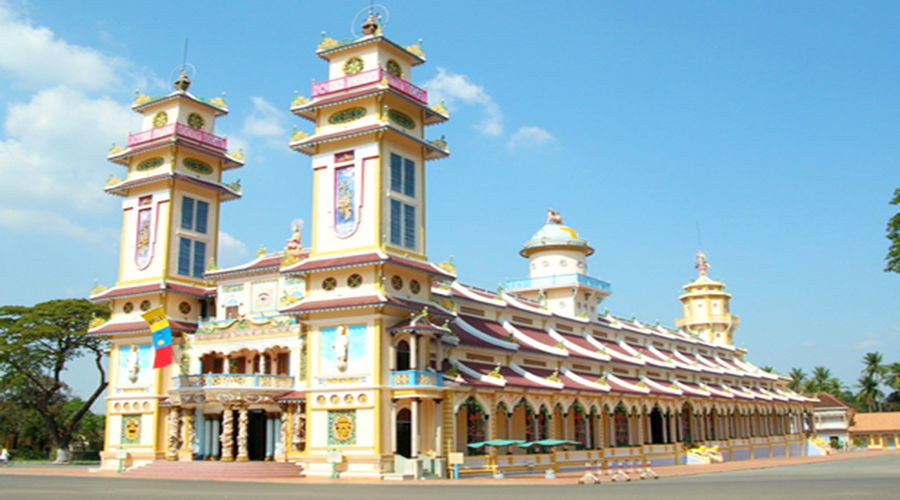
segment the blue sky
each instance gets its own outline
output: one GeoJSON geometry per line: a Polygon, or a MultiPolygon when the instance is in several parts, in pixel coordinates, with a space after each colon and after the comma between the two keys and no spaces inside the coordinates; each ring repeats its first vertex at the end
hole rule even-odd
{"type": "MultiPolygon", "coordinates": [[[[550,206],[595,246],[589,273],[612,283],[613,294],[606,304],[613,314],[672,325],[680,313],[679,288],[696,275],[692,262],[700,239],[712,266],[710,276],[725,281],[734,295],[732,310],[742,318],[735,343],[750,349],[750,361],[782,372],[825,364],[848,385],[856,382],[865,352],[882,351],[887,361],[900,361],[900,276],[883,272],[890,197],[900,182],[900,70],[900,4],[892,2],[606,2],[396,1],[386,4],[392,16],[384,34],[405,46],[421,38],[429,63],[414,70],[413,81],[447,102],[452,121],[428,130],[429,138],[445,135],[453,155],[428,165],[428,254],[438,263],[453,255],[463,282],[493,289],[503,279],[527,276],[526,262],[516,251],[541,225],[550,206]]],[[[120,199],[103,193],[105,179],[122,168],[104,160],[109,146],[139,129],[139,117],[128,109],[136,88],[147,94],[164,94],[189,37],[189,60],[198,69],[191,92],[209,98],[225,92],[231,114],[217,122],[217,132],[246,153],[247,167],[228,175],[241,179],[245,197],[223,208],[220,264],[231,265],[250,259],[261,244],[272,250],[282,247],[294,218],[310,219],[310,160],[286,147],[293,126],[311,133],[310,124],[287,113],[295,90],[309,97],[311,79],[326,79],[326,64],[313,54],[324,30],[334,39],[350,38],[351,19],[368,1],[172,2],[89,2],[0,0],[0,258],[7,265],[0,281],[0,304],[30,304],[55,298],[87,296],[94,279],[108,286],[116,282],[120,199]]]]}

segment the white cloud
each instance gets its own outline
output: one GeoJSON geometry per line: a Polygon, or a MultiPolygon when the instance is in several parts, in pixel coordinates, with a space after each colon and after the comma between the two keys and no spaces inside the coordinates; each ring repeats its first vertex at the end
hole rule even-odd
{"type": "Polygon", "coordinates": [[[285,124],[288,118],[287,113],[269,103],[261,97],[251,97],[252,110],[245,120],[241,134],[249,138],[258,138],[263,140],[268,147],[285,150],[289,137],[285,124]]]}
{"type": "Polygon", "coordinates": [[[458,103],[482,107],[485,117],[476,127],[485,135],[498,136],[504,134],[502,125],[503,115],[500,108],[482,86],[472,83],[466,76],[449,72],[445,68],[439,67],[437,76],[425,83],[428,90],[430,101],[435,102],[444,102],[451,110],[458,103]]]}
{"type": "Polygon", "coordinates": [[[507,143],[507,148],[511,150],[517,149],[532,148],[540,147],[549,143],[555,142],[556,138],[551,134],[542,128],[531,126],[522,126],[512,135],[507,143]]]}
{"type": "Polygon", "coordinates": [[[0,141],[0,184],[3,188],[3,194],[0,198],[0,209],[53,210],[61,215],[76,212],[96,212],[109,209],[113,205],[111,197],[103,192],[103,185],[108,173],[122,174],[119,166],[105,163],[104,155],[115,139],[122,143],[129,124],[135,118],[127,106],[115,102],[108,98],[91,98],[79,91],[64,87],[57,87],[37,92],[28,102],[10,105],[2,127],[6,137],[0,141]]]}
{"type": "Polygon", "coordinates": [[[854,348],[858,350],[865,350],[873,348],[882,344],[882,342],[877,339],[876,335],[872,334],[865,334],[866,339],[854,345],[854,348]]]}
{"type": "Polygon", "coordinates": [[[14,83],[23,87],[44,86],[54,86],[64,81],[69,87],[84,90],[109,89],[121,83],[119,74],[129,65],[123,59],[106,56],[92,48],[73,45],[57,38],[52,31],[44,27],[34,26],[31,22],[0,4],[0,48],[0,68],[12,74],[14,83]]]}
{"type": "Polygon", "coordinates": [[[223,231],[219,231],[218,246],[218,263],[219,267],[229,267],[240,264],[247,258],[248,252],[247,245],[233,236],[223,231]]]}

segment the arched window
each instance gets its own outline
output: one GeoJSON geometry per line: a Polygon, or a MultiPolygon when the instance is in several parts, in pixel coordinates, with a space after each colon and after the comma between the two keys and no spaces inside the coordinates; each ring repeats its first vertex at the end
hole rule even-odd
{"type": "Polygon", "coordinates": [[[409,344],[406,340],[402,340],[397,343],[396,350],[396,370],[400,371],[405,370],[409,370],[411,365],[410,362],[410,349],[409,344]]]}
{"type": "Polygon", "coordinates": [[[615,436],[615,446],[620,447],[626,447],[630,445],[629,440],[629,425],[627,411],[623,405],[619,404],[616,408],[613,417],[615,436]]]}

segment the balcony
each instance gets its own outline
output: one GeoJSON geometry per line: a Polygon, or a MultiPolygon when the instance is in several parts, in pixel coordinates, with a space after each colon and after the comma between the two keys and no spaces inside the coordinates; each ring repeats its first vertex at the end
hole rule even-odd
{"type": "Polygon", "coordinates": [[[375,69],[322,82],[312,82],[312,97],[316,98],[328,95],[336,92],[349,90],[380,82],[385,77],[389,87],[403,94],[424,105],[427,105],[427,91],[416,86],[405,80],[385,71],[381,68],[375,69]]]}
{"type": "Polygon", "coordinates": [[[207,132],[190,127],[181,123],[173,123],[163,126],[129,135],[127,142],[129,148],[175,134],[195,141],[210,147],[223,151],[227,151],[227,139],[207,132]]]}
{"type": "Polygon", "coordinates": [[[556,286],[571,285],[577,284],[586,286],[606,292],[611,294],[611,285],[607,282],[579,273],[558,275],[535,278],[528,278],[505,281],[503,286],[505,290],[543,289],[556,286]]]}
{"type": "Polygon", "coordinates": [[[443,381],[443,374],[439,373],[415,370],[404,370],[400,371],[391,371],[390,387],[433,387],[437,388],[442,387],[443,381]]]}
{"type": "Polygon", "coordinates": [[[185,389],[242,389],[251,388],[288,390],[294,388],[294,378],[290,376],[259,374],[201,374],[199,375],[184,375],[173,377],[174,389],[178,390],[185,389]]]}

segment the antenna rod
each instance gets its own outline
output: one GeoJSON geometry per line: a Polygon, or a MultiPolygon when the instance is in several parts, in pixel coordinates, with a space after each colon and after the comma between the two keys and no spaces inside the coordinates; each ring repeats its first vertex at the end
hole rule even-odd
{"type": "Polygon", "coordinates": [[[696,224],[698,243],[698,248],[702,248],[702,243],[700,227],[699,221],[697,221],[696,224]]]}
{"type": "Polygon", "coordinates": [[[185,39],[183,57],[182,70],[184,70],[186,66],[186,63],[188,51],[188,38],[186,37],[185,39]]]}

